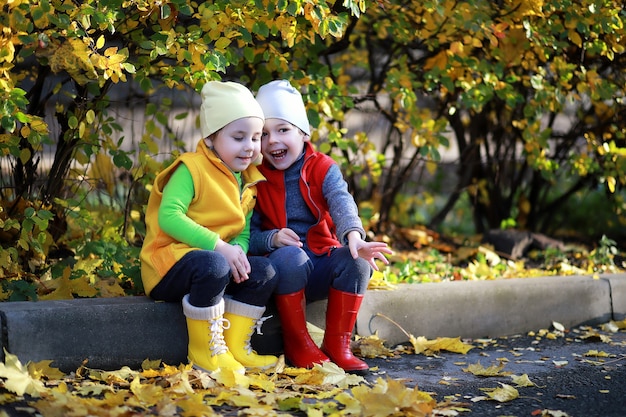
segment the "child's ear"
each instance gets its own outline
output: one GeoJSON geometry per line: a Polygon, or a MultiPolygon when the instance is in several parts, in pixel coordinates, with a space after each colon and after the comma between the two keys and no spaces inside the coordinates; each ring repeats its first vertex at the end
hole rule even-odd
{"type": "Polygon", "coordinates": [[[303,142],[310,142],[311,138],[310,135],[305,134],[307,133],[301,132],[303,137],[303,142]]]}
{"type": "Polygon", "coordinates": [[[211,136],[204,138],[205,145],[210,149],[214,148],[213,147],[213,143],[212,136],[213,138],[212,134],[211,136]]]}

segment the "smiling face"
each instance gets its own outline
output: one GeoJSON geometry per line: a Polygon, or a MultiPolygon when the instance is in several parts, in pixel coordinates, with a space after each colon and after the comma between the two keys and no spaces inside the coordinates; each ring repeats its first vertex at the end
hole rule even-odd
{"type": "Polygon", "coordinates": [[[234,172],[240,172],[246,169],[259,156],[261,148],[261,138],[263,126],[263,120],[256,117],[249,117],[236,120],[228,124],[207,139],[207,145],[213,148],[216,153],[225,164],[234,172]]]}
{"type": "Polygon", "coordinates": [[[263,131],[261,146],[261,150],[264,158],[278,170],[284,170],[288,168],[299,158],[302,153],[305,141],[309,139],[301,130],[292,124],[281,119],[270,118],[265,120],[263,131]]]}

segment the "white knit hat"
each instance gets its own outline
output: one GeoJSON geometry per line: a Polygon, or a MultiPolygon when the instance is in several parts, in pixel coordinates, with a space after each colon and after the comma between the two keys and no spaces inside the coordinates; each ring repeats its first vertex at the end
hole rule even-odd
{"type": "Polygon", "coordinates": [[[302,97],[299,91],[294,88],[287,80],[276,80],[268,83],[259,88],[256,99],[261,106],[266,119],[275,118],[284,120],[294,125],[308,135],[310,135],[310,127],[302,97]]]}
{"type": "Polygon", "coordinates": [[[238,119],[248,117],[257,117],[264,121],[264,115],[260,106],[249,89],[239,83],[233,82],[228,82],[210,81],[204,85],[201,92],[202,102],[200,109],[200,124],[201,132],[204,139],[230,123],[238,119]]]}

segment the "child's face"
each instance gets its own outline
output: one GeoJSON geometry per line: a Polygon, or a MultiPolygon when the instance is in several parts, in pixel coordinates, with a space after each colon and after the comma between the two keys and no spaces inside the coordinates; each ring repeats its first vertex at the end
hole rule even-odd
{"type": "Polygon", "coordinates": [[[281,119],[270,118],[265,120],[261,144],[261,150],[265,159],[277,169],[284,170],[290,167],[301,155],[307,136],[298,128],[292,124],[281,119]]]}
{"type": "Polygon", "coordinates": [[[263,120],[255,117],[248,117],[235,120],[221,129],[209,139],[209,143],[220,158],[233,172],[240,172],[246,169],[252,162],[256,160],[260,153],[263,124],[263,120]]]}

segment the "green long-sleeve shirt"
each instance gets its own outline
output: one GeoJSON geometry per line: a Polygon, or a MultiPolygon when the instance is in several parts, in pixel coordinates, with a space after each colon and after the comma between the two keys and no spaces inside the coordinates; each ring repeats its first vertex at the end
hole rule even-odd
{"type": "MultiPolygon", "coordinates": [[[[183,163],[173,173],[163,190],[163,197],[158,213],[158,221],[161,229],[175,239],[190,246],[208,250],[214,250],[220,236],[216,233],[196,223],[185,214],[195,194],[193,181],[190,171],[183,163]]],[[[250,220],[252,211],[246,217],[246,226],[242,232],[228,243],[240,245],[247,253],[250,234],[250,220]]],[[[241,173],[234,173],[241,190],[242,184],[241,173]]],[[[216,209],[207,206],[207,210],[216,209]]]]}

